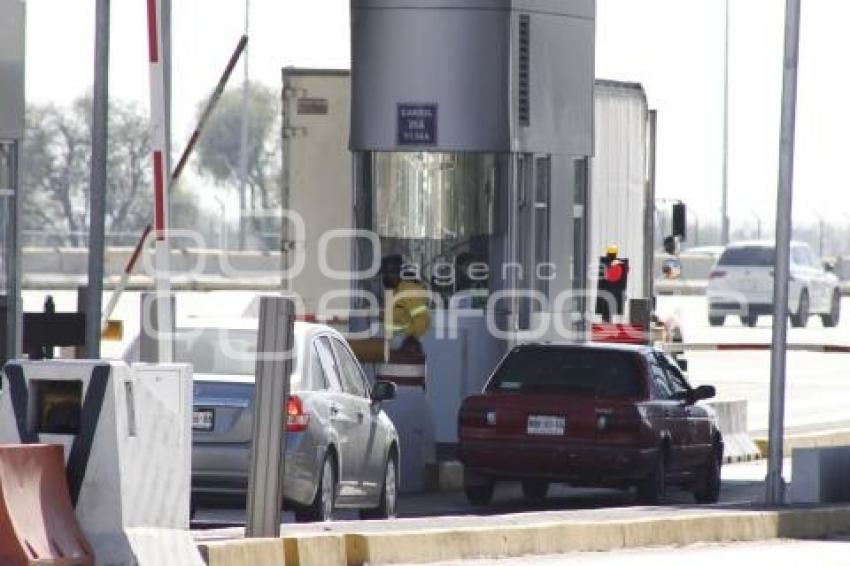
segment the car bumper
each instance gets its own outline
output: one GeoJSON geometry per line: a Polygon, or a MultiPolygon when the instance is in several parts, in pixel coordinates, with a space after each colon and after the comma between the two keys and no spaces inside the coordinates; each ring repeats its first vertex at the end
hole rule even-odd
{"type": "Polygon", "coordinates": [[[460,442],[460,456],[469,474],[499,479],[513,479],[534,478],[590,486],[614,485],[636,481],[644,478],[653,468],[658,453],[657,448],[636,448],[620,446],[548,445],[537,446],[520,443],[475,440],[460,442]]]}
{"type": "MultiPolygon", "coordinates": [[[[243,498],[247,492],[251,453],[251,443],[218,444],[214,443],[196,443],[192,450],[192,495],[198,497],[234,496],[243,498]]],[[[301,450],[287,450],[283,486],[283,495],[285,500],[304,505],[308,504],[312,501],[316,488],[314,471],[317,465],[316,456],[301,450]]]]}

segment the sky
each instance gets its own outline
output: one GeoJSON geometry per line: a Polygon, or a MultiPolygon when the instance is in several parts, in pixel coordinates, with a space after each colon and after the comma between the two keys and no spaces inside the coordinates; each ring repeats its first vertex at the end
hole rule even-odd
{"type": "MultiPolygon", "coordinates": [[[[658,110],[658,196],[683,199],[703,224],[719,218],[721,188],[724,13],[724,0],[597,0],[596,77],[643,83],[652,107],[658,110]]],[[[807,223],[821,215],[828,221],[850,223],[850,200],[844,180],[850,127],[850,37],[845,28],[850,18],[850,3],[846,0],[813,0],[803,2],[795,170],[795,217],[807,223]]],[[[776,198],[785,0],[730,0],[730,99],[729,194],[732,225],[754,223],[755,214],[772,223],[776,198]]],[[[278,89],[282,66],[349,68],[348,0],[249,0],[249,66],[251,78],[278,89]]],[[[197,104],[210,94],[244,27],[245,0],[173,0],[173,140],[181,148],[193,128],[197,104]]],[[[94,0],[27,0],[27,98],[33,102],[67,103],[91,88],[93,72],[94,0]]],[[[149,90],[144,0],[112,0],[110,96],[134,100],[147,109],[149,90]]],[[[242,77],[241,65],[234,74],[233,84],[242,77]]]]}

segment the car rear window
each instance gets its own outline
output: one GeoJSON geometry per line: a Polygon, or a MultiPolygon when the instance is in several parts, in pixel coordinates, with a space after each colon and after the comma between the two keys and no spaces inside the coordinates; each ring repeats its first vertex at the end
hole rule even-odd
{"type": "MultiPolygon", "coordinates": [[[[257,336],[256,330],[234,329],[178,329],[175,336],[175,346],[174,357],[176,362],[193,364],[193,374],[220,375],[240,375],[251,376],[255,375],[257,336]]],[[[301,374],[295,370],[290,386],[293,390],[301,387],[301,374]]],[[[300,337],[296,332],[294,348],[296,352],[300,351],[300,337]]],[[[297,359],[293,361],[293,366],[297,367],[297,359]]]]}
{"type": "Polygon", "coordinates": [[[491,392],[513,392],[535,394],[571,394],[593,396],[600,398],[633,398],[641,395],[642,387],[636,357],[628,352],[600,349],[564,348],[526,348],[516,349],[510,353],[496,371],[487,388],[491,392]]]}
{"type": "Polygon", "coordinates": [[[723,253],[719,261],[719,265],[730,266],[773,266],[775,262],[775,249],[771,247],[761,246],[742,246],[740,247],[728,248],[723,253]]]}

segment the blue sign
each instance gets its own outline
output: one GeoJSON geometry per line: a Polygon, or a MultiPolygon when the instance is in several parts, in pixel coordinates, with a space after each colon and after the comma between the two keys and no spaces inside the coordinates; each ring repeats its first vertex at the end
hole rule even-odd
{"type": "Polygon", "coordinates": [[[437,141],[437,112],[438,108],[436,104],[406,103],[397,105],[397,145],[435,145],[437,141]]]}

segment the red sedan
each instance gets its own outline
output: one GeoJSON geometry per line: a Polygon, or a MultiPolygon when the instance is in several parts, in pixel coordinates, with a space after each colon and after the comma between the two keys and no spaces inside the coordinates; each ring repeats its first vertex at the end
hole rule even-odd
{"type": "Polygon", "coordinates": [[[582,486],[626,488],[636,487],[641,501],[652,504],[661,501],[668,485],[678,484],[692,491],[697,502],[712,503],[719,499],[723,441],[713,409],[697,402],[715,396],[713,386],[692,388],[675,362],[662,352],[647,346],[584,344],[578,345],[531,344],[515,347],[496,368],[482,394],[465,398],[459,413],[460,456],[464,464],[465,491],[471,503],[484,506],[491,501],[496,481],[521,481],[525,497],[535,500],[546,496],[550,482],[582,486]]]}

